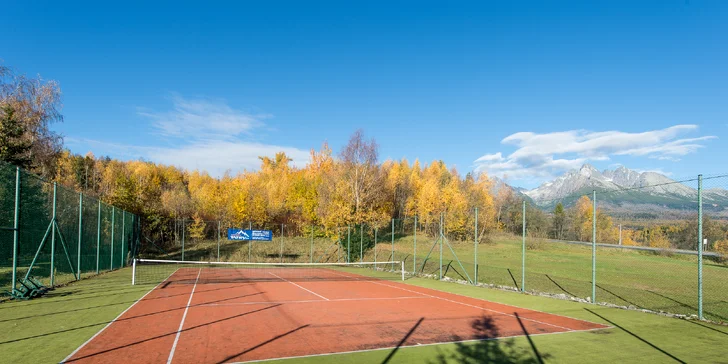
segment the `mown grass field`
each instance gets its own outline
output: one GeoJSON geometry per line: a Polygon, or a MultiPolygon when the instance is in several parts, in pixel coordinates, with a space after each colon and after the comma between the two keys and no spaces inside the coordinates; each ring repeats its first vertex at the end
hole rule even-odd
{"type": "MultiPolygon", "coordinates": [[[[663,255],[645,252],[599,247],[597,253],[596,302],[685,315],[698,315],[698,280],[697,257],[681,255],[663,255]]],[[[554,242],[528,240],[526,254],[526,273],[525,287],[528,292],[592,299],[592,268],[591,247],[554,242]]],[[[249,247],[247,242],[220,241],[220,261],[242,261],[271,262],[325,262],[346,261],[346,252],[330,239],[320,238],[313,239],[313,259],[311,259],[311,239],[303,237],[288,237],[281,240],[275,237],[273,242],[255,242],[249,247]]],[[[522,283],[522,244],[519,238],[497,237],[491,243],[478,245],[478,282],[520,290],[522,283]]],[[[387,261],[392,259],[392,248],[395,260],[405,260],[407,271],[430,277],[439,275],[439,244],[435,244],[437,239],[419,234],[415,252],[414,235],[396,236],[392,245],[390,236],[380,237],[376,248],[365,251],[363,261],[387,261]],[[423,268],[423,263],[431,248],[431,253],[423,268]]],[[[718,322],[728,322],[728,265],[705,259],[703,273],[703,296],[704,318],[718,322]]],[[[473,242],[449,241],[453,251],[443,243],[443,272],[446,277],[460,280],[475,279],[475,247],[473,242]],[[454,259],[457,255],[463,267],[454,259]]],[[[213,241],[188,242],[185,251],[185,260],[217,260],[217,243],[213,241]]],[[[181,259],[180,246],[162,257],[173,259],[181,259]]],[[[359,241],[354,239],[351,243],[352,254],[358,257],[359,241]]]]}
{"type": "MultiPolygon", "coordinates": [[[[411,277],[406,283],[513,305],[607,324],[614,328],[598,331],[511,338],[467,343],[402,348],[279,361],[287,363],[343,363],[382,362],[389,358],[389,363],[405,363],[526,362],[538,362],[538,356],[545,362],[573,363],[590,362],[727,362],[728,350],[724,344],[728,335],[728,327],[703,322],[683,320],[629,310],[625,310],[485,288],[411,277]]],[[[150,289],[152,285],[130,286],[131,269],[123,269],[89,278],[52,291],[47,296],[31,301],[13,301],[0,303],[0,363],[32,362],[36,363],[59,362],[150,289]]]]}

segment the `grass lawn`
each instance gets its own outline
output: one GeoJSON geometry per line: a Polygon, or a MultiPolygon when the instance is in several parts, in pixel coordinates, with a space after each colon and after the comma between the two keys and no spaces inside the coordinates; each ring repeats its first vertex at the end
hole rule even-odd
{"type": "MultiPolygon", "coordinates": [[[[728,349],[724,344],[728,338],[728,327],[666,317],[634,311],[599,306],[420,278],[411,278],[406,283],[543,311],[608,324],[614,328],[597,331],[523,337],[466,343],[413,347],[287,360],[280,362],[309,363],[383,362],[388,359],[390,363],[425,362],[450,362],[454,363],[491,361],[496,362],[537,362],[539,356],[546,362],[716,362],[728,362],[728,349]]],[[[13,301],[0,304],[0,362],[59,362],[153,287],[149,285],[130,286],[130,268],[126,268],[60,287],[44,297],[29,301],[13,301]]]]}

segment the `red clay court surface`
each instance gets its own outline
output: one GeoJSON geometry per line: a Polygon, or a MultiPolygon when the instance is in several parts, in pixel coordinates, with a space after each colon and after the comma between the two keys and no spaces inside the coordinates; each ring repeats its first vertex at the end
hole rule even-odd
{"type": "Polygon", "coordinates": [[[268,279],[218,283],[204,278],[220,273],[210,268],[183,268],[178,270],[67,358],[65,363],[229,363],[409,346],[524,335],[524,329],[530,335],[601,329],[608,326],[409,285],[387,280],[380,280],[340,271],[318,268],[308,270],[307,274],[313,277],[333,279],[303,279],[300,272],[284,268],[260,272],[268,279]]]}

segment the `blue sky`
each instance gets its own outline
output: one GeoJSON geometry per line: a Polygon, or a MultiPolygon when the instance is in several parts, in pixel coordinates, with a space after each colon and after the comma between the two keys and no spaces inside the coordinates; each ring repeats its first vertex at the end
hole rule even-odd
{"type": "Polygon", "coordinates": [[[728,172],[728,146],[728,2],[722,1],[666,0],[658,1],[486,1],[449,5],[425,2],[213,2],[126,2],[118,4],[14,1],[4,5],[0,18],[0,60],[18,71],[59,81],[64,94],[64,122],[53,127],[64,134],[71,151],[129,159],[141,158],[219,173],[257,167],[257,155],[286,151],[304,165],[309,151],[327,140],[337,153],[354,130],[361,128],[379,142],[381,159],[404,157],[428,162],[440,158],[463,173],[475,170],[506,177],[512,184],[530,187],[588,161],[601,169],[622,164],[634,169],[664,171],[674,178],[728,172]]]}

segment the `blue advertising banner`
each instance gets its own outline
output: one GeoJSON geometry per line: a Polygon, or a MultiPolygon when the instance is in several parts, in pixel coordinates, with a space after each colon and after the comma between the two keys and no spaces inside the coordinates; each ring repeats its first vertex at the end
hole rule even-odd
{"type": "Polygon", "coordinates": [[[228,240],[240,240],[267,241],[272,241],[272,230],[260,230],[240,229],[232,228],[228,230],[228,240]]]}

